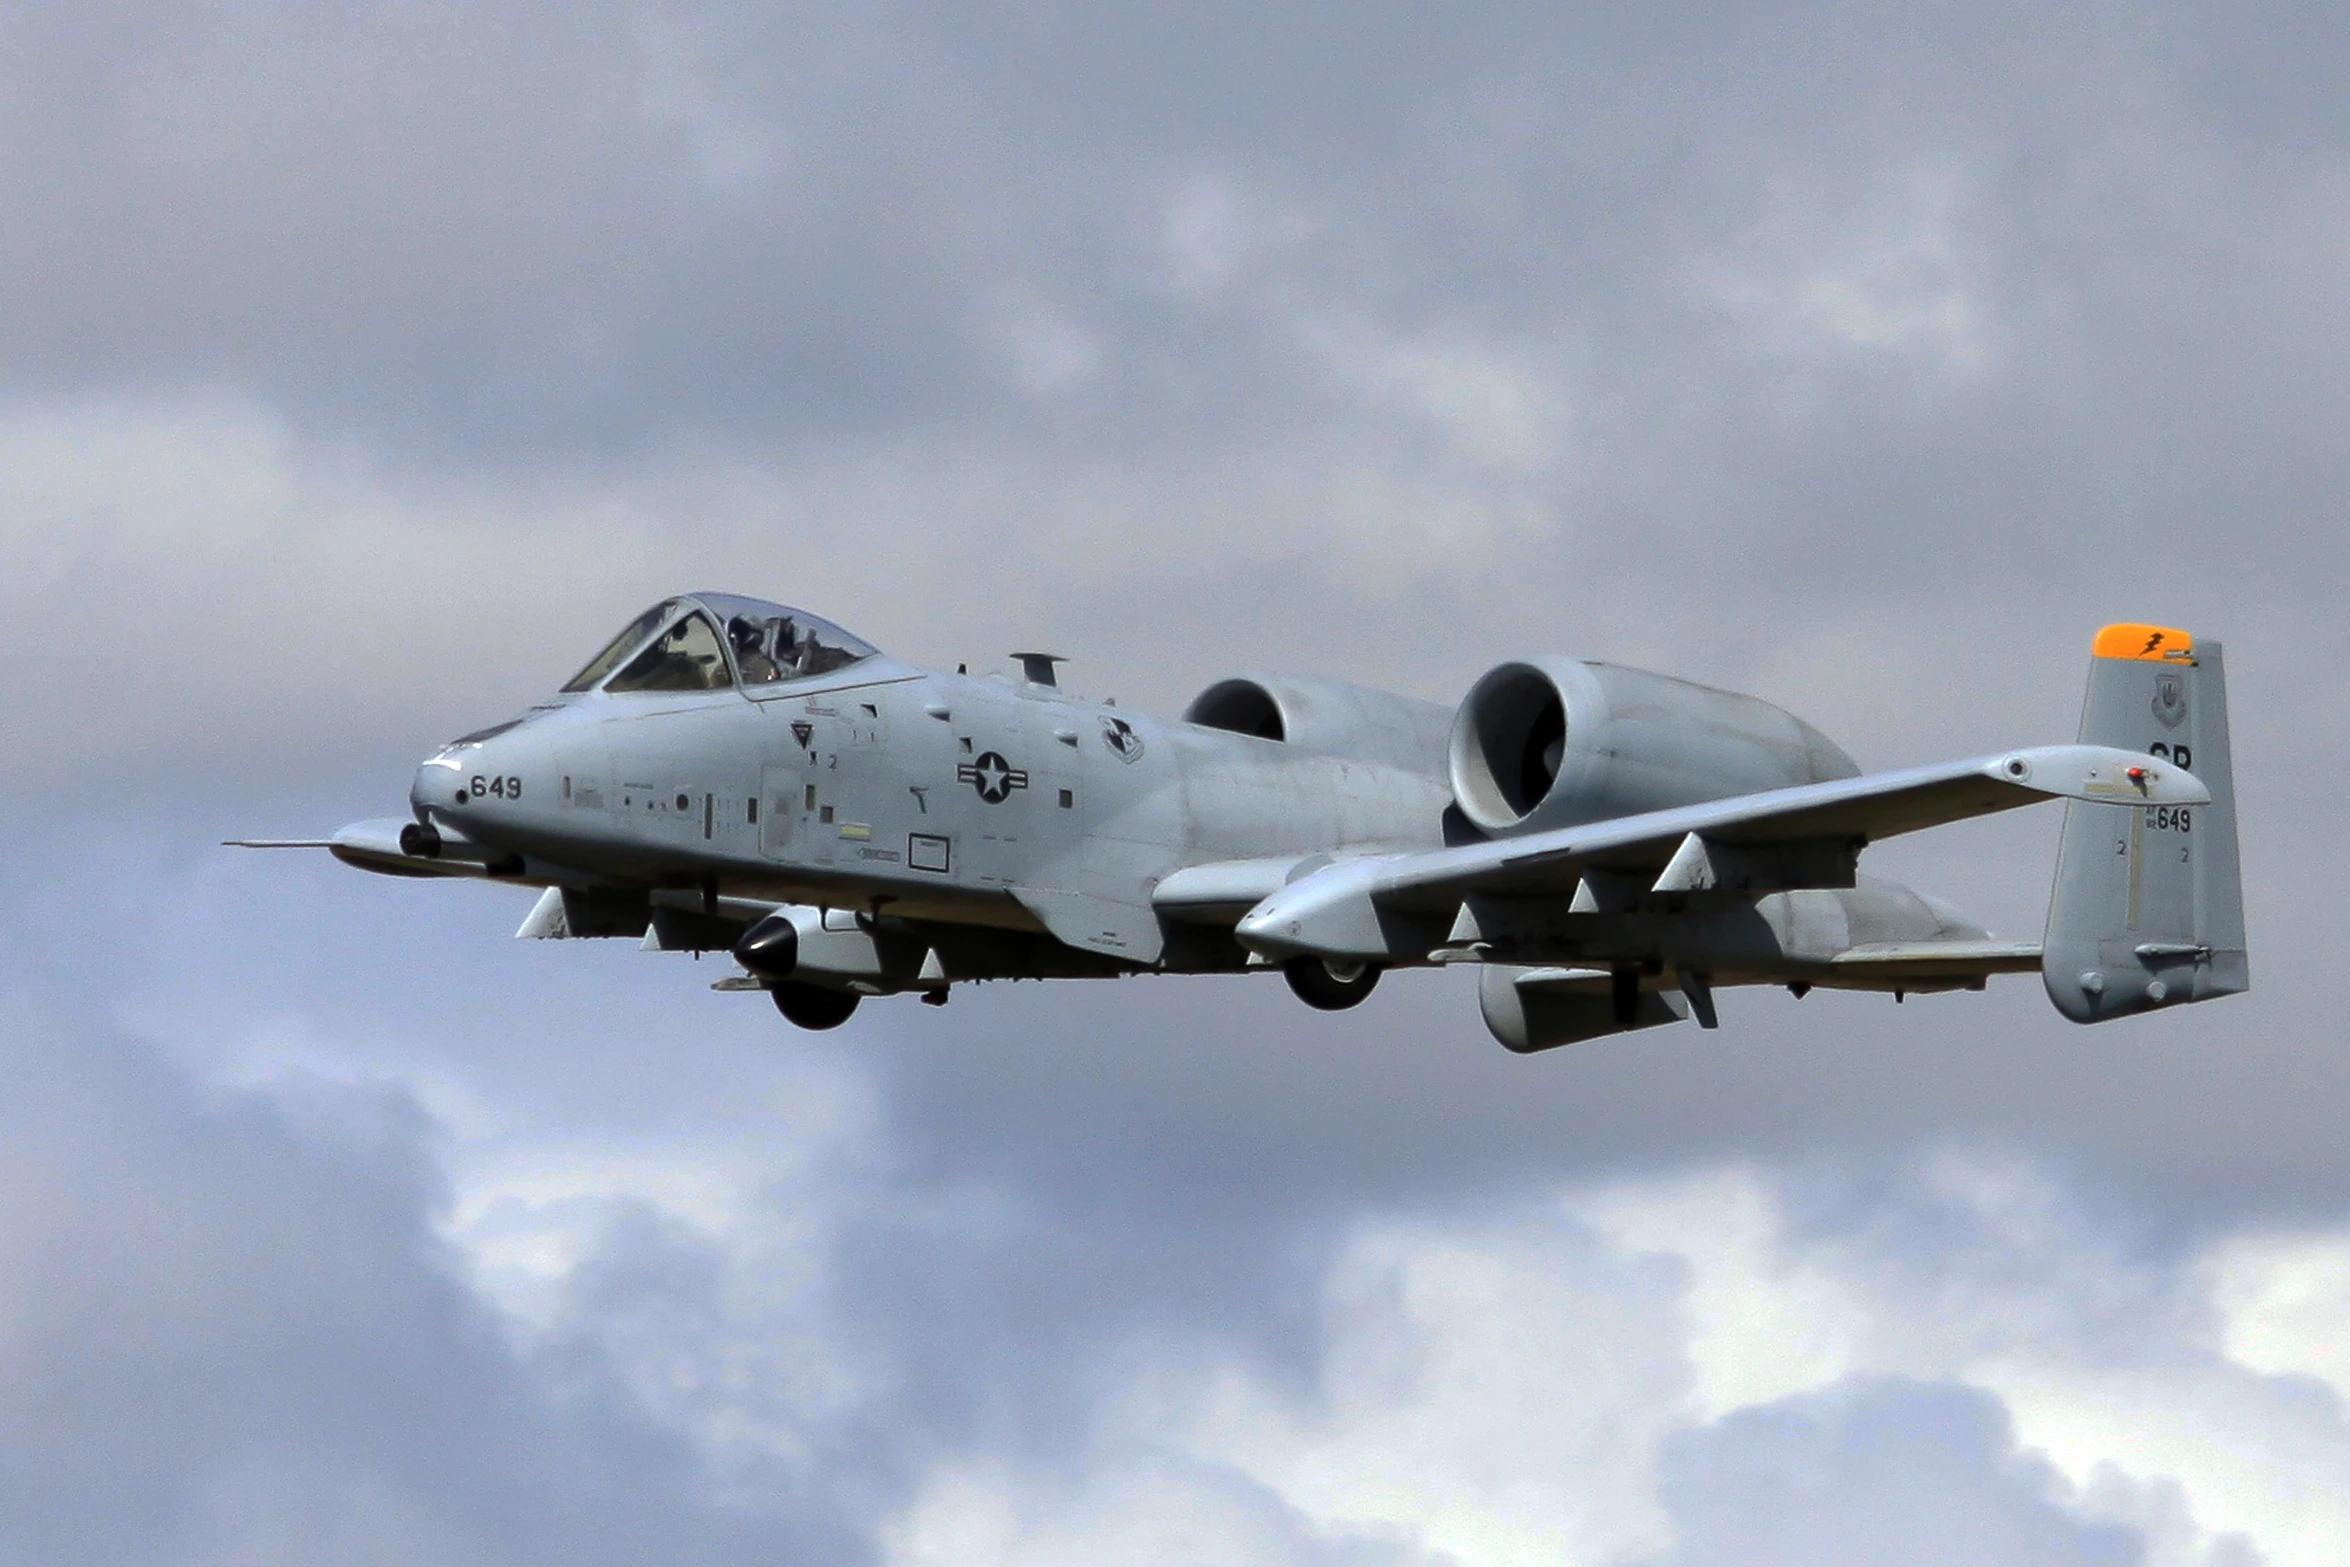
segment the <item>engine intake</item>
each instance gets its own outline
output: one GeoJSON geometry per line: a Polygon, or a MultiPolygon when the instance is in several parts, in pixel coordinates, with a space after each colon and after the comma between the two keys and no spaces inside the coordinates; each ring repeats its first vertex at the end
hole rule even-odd
{"type": "Polygon", "coordinates": [[[1182,717],[1189,723],[1343,757],[1386,764],[1433,776],[1441,776],[1451,712],[1441,705],[1339,681],[1292,676],[1254,675],[1228,678],[1207,687],[1186,709],[1182,717]]]}
{"type": "Polygon", "coordinates": [[[1853,760],[1816,728],[1759,699],[1619,666],[1556,655],[1498,665],[1475,684],[1456,714],[1447,755],[1456,805],[1471,823],[1489,834],[1511,835],[1857,775],[1853,760]]]}

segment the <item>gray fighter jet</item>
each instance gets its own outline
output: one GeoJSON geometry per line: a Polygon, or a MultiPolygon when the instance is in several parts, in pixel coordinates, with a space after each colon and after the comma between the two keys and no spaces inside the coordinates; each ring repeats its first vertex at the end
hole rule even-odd
{"type": "Polygon", "coordinates": [[[1077,698],[1057,686],[1054,654],[1017,653],[1017,679],[911,668],[807,612],[739,596],[700,592],[664,600],[635,619],[546,703],[451,742],[417,769],[408,819],[361,823],[323,839],[246,845],[327,848],[348,864],[393,875],[480,878],[545,889],[518,934],[537,938],[630,937],[655,950],[729,951],[740,966],[718,988],[767,992],[786,1019],[812,1029],[842,1024],[865,997],[909,993],[943,1004],[956,984],[986,980],[1279,970],[1306,1004],[1333,1011],[1360,1003],[1387,968],[1474,963],[1488,1028],[1521,1053],[1691,1017],[1711,1029],[1719,986],[1760,984],[1906,993],[1983,988],[1989,975],[2037,970],[2062,1014],[2089,1023],[2248,988],[2220,646],[2165,627],[2112,625],[2097,635],[2079,740],[1867,776],[1819,730],[1762,700],[1597,661],[1550,654],[1497,665],[1453,709],[1332,680],[1249,674],[1216,681],[1172,723],[1077,698]],[[2050,799],[2068,810],[2044,942],[1997,941],[1941,900],[1857,874],[1862,849],[1889,836],[2050,799]]]}

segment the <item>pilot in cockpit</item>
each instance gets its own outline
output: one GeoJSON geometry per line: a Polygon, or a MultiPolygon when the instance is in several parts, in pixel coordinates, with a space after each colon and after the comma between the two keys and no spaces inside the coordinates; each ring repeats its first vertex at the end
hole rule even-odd
{"type": "Polygon", "coordinates": [[[740,607],[714,606],[723,609],[725,637],[743,684],[756,687],[826,675],[874,656],[874,650],[827,623],[780,606],[738,600],[740,607]]]}
{"type": "Polygon", "coordinates": [[[827,674],[856,662],[863,654],[828,643],[818,626],[799,627],[791,619],[780,622],[778,646],[789,649],[781,655],[792,677],[810,677],[827,674]]]}
{"type": "Polygon", "coordinates": [[[729,619],[728,634],[743,681],[748,684],[764,684],[787,678],[770,651],[776,623],[763,624],[739,613],[729,619]]]}
{"type": "Polygon", "coordinates": [[[775,657],[785,679],[799,678],[813,672],[807,665],[807,655],[812,645],[812,639],[803,637],[793,618],[787,616],[773,622],[775,657]]]}

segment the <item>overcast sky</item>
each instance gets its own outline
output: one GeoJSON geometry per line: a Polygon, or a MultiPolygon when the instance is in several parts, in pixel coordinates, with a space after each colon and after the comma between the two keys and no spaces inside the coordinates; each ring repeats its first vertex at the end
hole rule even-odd
{"type": "MultiPolygon", "coordinates": [[[[846,1567],[1748,1567],[1752,1564],[2332,1564],[2350,1533],[2350,1078],[2339,1024],[2350,561],[2350,26],[2314,7],[1357,5],[85,4],[0,9],[0,657],[10,669],[0,936],[0,1558],[30,1564],[842,1564],[846,1567]],[[1726,996],[1719,1033],[1677,1027],[1518,1060],[1486,1037],[1464,976],[1401,975],[1342,1018],[1245,979],[986,987],[805,1036],[695,963],[614,943],[512,943],[527,897],[212,846],[397,813],[420,755],[547,692],[647,601],[704,586],[797,602],[918,663],[1063,650],[1071,686],[1164,713],[1235,669],[1324,671],[1448,701],[1501,658],[1552,650],[1655,666],[1786,703],[1875,768],[2071,737],[2093,628],[2147,618],[2228,642],[2256,989],[2247,997],[2082,1031],[2022,979],[1957,998],[1726,996]]],[[[1869,866],[1951,895],[2004,935],[2038,931],[2058,821],[2051,811],[1905,839],[1869,866]]]]}

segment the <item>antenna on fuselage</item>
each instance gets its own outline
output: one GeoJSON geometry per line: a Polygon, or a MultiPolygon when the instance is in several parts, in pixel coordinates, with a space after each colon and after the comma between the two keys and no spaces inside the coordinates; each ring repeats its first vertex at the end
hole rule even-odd
{"type": "Polygon", "coordinates": [[[1057,679],[1054,665],[1068,661],[1067,656],[1041,652],[1016,652],[1010,655],[1021,664],[1024,681],[1038,685],[1057,688],[1057,679]]]}

